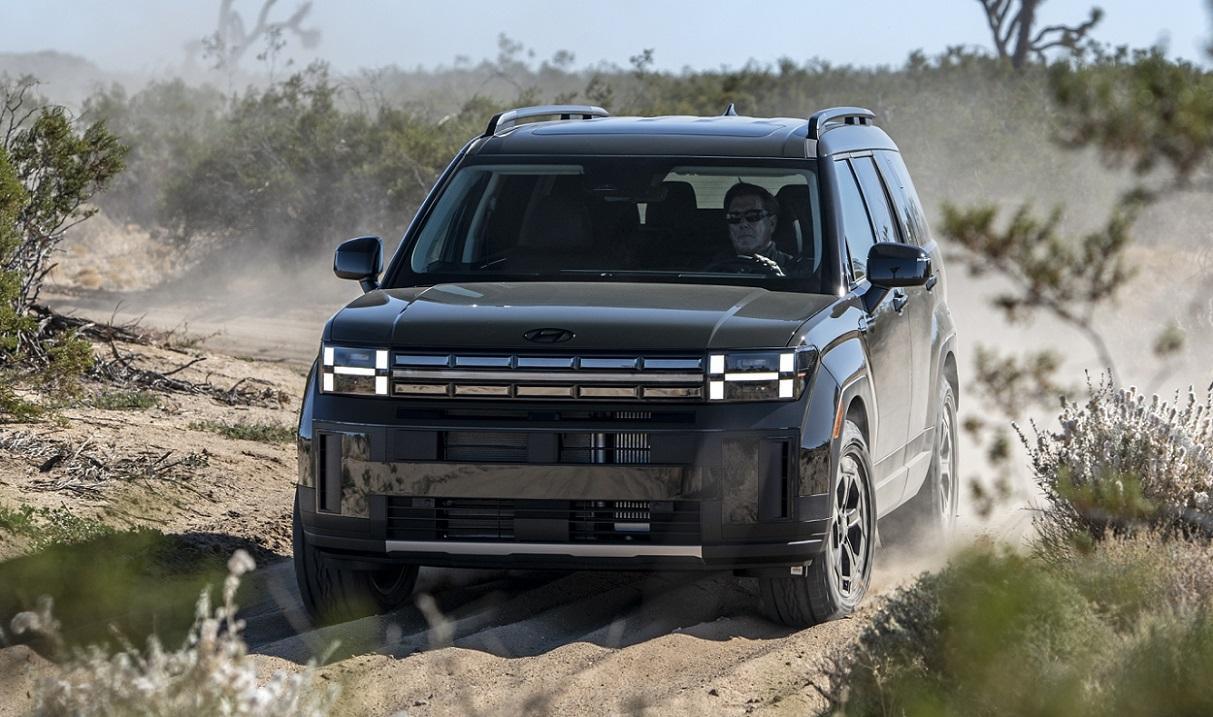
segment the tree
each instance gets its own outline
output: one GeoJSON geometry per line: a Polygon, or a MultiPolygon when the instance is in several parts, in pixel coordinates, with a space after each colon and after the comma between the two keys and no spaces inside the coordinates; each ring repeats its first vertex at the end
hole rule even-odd
{"type": "Polygon", "coordinates": [[[122,168],[126,150],[101,122],[77,130],[64,107],[46,105],[32,98],[33,78],[26,77],[0,86],[0,146],[25,194],[16,217],[17,243],[0,258],[0,270],[18,276],[19,285],[15,294],[4,297],[18,315],[25,314],[36,300],[44,278],[53,267],[50,258],[68,229],[93,215],[97,210],[85,204],[122,168]]]}
{"type": "Polygon", "coordinates": [[[299,38],[305,48],[315,47],[320,41],[320,30],[313,28],[303,28],[301,24],[311,10],[311,2],[305,2],[283,21],[270,21],[270,14],[277,0],[263,0],[256,22],[251,29],[247,29],[241,15],[232,8],[234,0],[221,0],[217,30],[192,48],[193,52],[201,48],[205,55],[214,58],[216,69],[231,70],[238,66],[242,56],[264,35],[268,41],[267,53],[276,54],[284,46],[283,34],[289,31],[299,38]]]}
{"type": "Polygon", "coordinates": [[[1086,21],[1075,26],[1051,25],[1035,30],[1037,20],[1036,13],[1045,0],[977,0],[984,10],[997,52],[1000,58],[1009,62],[1017,70],[1022,69],[1032,56],[1043,61],[1047,50],[1060,47],[1074,50],[1103,17],[1103,11],[1097,7],[1092,8],[1086,21]]]}
{"type": "Polygon", "coordinates": [[[31,313],[43,281],[53,266],[52,257],[65,232],[97,211],[86,204],[122,167],[125,149],[101,122],[78,129],[63,107],[44,104],[33,96],[34,79],[26,77],[17,81],[0,83],[0,414],[24,419],[38,410],[15,395],[12,385],[25,377],[49,390],[73,388],[77,377],[93,363],[90,344],[69,334],[57,333],[46,322],[38,320],[31,313]]]}
{"type": "MultiPolygon", "coordinates": [[[[1005,228],[996,227],[994,207],[945,208],[944,232],[964,250],[960,258],[972,273],[997,272],[1014,287],[993,301],[1012,323],[1042,311],[1067,324],[1093,347],[1113,387],[1121,383],[1113,357],[1095,322],[1096,313],[1110,303],[1132,275],[1126,251],[1132,244],[1131,227],[1140,210],[1163,196],[1185,191],[1209,192],[1208,171],[1213,165],[1213,74],[1188,62],[1168,60],[1161,50],[1094,49],[1072,61],[1055,63],[1048,72],[1049,87],[1060,121],[1055,140],[1065,148],[1097,148],[1106,164],[1130,166],[1138,182],[1123,195],[1104,227],[1079,238],[1059,236],[1060,208],[1042,220],[1024,205],[1005,228]]],[[[1014,419],[1030,404],[1042,405],[1062,391],[1056,379],[1061,360],[1045,351],[1016,358],[978,347],[975,364],[976,388],[1005,418],[1014,419]]],[[[1159,385],[1173,367],[1169,360],[1184,346],[1184,334],[1176,324],[1157,327],[1152,349],[1160,364],[1148,391],[1159,385]]],[[[996,463],[1007,457],[1005,429],[974,416],[965,425],[979,441],[989,437],[985,430],[994,428],[988,456],[996,463]]],[[[1207,296],[1209,284],[1194,291],[1194,297],[1207,296]]]]}

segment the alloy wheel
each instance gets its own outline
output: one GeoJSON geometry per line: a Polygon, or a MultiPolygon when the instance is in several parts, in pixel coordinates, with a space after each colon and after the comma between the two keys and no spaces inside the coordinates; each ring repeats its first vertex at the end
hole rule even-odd
{"type": "Polygon", "coordinates": [[[829,542],[830,560],[835,584],[840,595],[849,600],[860,596],[866,588],[866,574],[871,550],[870,519],[871,505],[861,463],[852,454],[845,454],[840,461],[839,476],[835,492],[835,514],[829,542]]]}
{"type": "Polygon", "coordinates": [[[953,412],[945,405],[942,411],[939,444],[937,453],[936,488],[936,508],[940,517],[940,526],[951,527],[954,517],[955,467],[956,462],[953,417],[953,412]]]}

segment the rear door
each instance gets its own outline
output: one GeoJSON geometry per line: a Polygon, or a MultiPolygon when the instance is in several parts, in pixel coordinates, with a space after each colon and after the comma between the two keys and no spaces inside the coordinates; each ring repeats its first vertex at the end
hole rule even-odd
{"type": "MultiPolygon", "coordinates": [[[[870,313],[866,321],[865,341],[874,383],[873,391],[877,405],[873,409],[876,431],[870,446],[875,471],[878,509],[882,512],[896,505],[900,499],[905,485],[904,448],[908,434],[909,400],[911,377],[910,325],[895,307],[891,291],[870,313]]],[[[861,293],[867,290],[866,262],[869,249],[880,239],[888,238],[889,220],[877,211],[874,216],[865,202],[856,176],[848,160],[837,160],[834,165],[839,201],[839,218],[846,245],[848,269],[852,290],[861,293]]]]}

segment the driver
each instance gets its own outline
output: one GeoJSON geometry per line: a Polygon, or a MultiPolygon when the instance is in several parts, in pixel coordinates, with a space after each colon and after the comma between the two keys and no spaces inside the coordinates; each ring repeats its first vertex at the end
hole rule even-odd
{"type": "Polygon", "coordinates": [[[772,273],[785,275],[797,267],[795,257],[778,249],[773,238],[779,214],[779,202],[769,191],[758,185],[742,182],[738,182],[729,189],[724,198],[725,217],[731,242],[736,255],[752,260],[757,264],[770,267],[772,273]]]}

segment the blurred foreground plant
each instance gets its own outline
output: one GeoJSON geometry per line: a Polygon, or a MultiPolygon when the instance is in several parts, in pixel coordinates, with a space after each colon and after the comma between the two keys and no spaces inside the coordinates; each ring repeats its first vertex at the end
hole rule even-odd
{"type": "MultiPolygon", "coordinates": [[[[243,622],[236,619],[235,594],[242,576],[255,567],[251,556],[239,549],[228,562],[229,573],[223,588],[223,604],[211,610],[209,590],[202,591],[196,606],[196,621],[184,644],[178,650],[165,650],[155,636],[149,638],[145,653],[131,646],[111,654],[96,645],[73,656],[58,673],[40,683],[35,710],[38,715],[255,715],[259,717],[281,715],[326,715],[337,696],[335,687],[316,685],[312,666],[294,674],[279,670],[261,685],[241,634],[243,622]]],[[[47,600],[36,610],[15,615],[11,626],[14,633],[38,632],[54,640],[58,629],[47,600]]]]}
{"type": "Polygon", "coordinates": [[[1144,533],[1132,538],[1113,538],[1069,562],[1056,563],[981,544],[961,554],[941,573],[921,577],[915,584],[891,596],[857,642],[836,656],[829,685],[821,688],[839,715],[985,715],[992,716],[1209,714],[1213,709],[1213,695],[1206,687],[1213,678],[1213,549],[1208,544],[1144,533]]]}

